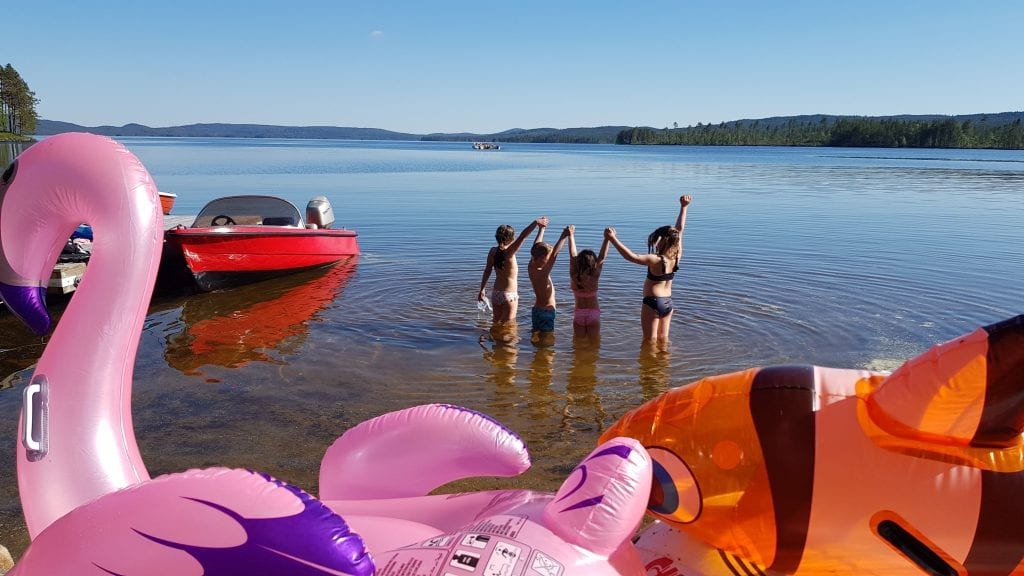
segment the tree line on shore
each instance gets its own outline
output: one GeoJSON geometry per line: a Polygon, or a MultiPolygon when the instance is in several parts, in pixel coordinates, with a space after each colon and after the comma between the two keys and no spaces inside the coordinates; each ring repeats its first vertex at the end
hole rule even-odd
{"type": "Polygon", "coordinates": [[[8,133],[15,136],[26,137],[34,133],[38,119],[35,107],[38,102],[34,92],[30,90],[28,85],[10,63],[0,68],[0,133],[8,133]]]}
{"type": "Polygon", "coordinates": [[[961,120],[954,118],[923,120],[892,118],[878,118],[820,117],[803,121],[792,118],[785,122],[739,121],[717,124],[701,124],[684,128],[662,129],[641,127],[621,131],[616,138],[616,144],[694,145],[809,146],[917,148],[959,148],[1024,149],[1024,127],[1019,114],[1014,120],[1003,123],[986,122],[986,117],[961,120]]]}
{"type": "Polygon", "coordinates": [[[282,138],[302,138],[569,143],[648,145],[878,147],[1024,149],[1024,111],[954,116],[919,116],[863,117],[822,115],[777,117],[658,129],[649,127],[605,126],[589,128],[564,128],[515,129],[493,134],[439,134],[417,135],[374,129],[315,126],[311,127],[223,124],[205,124],[160,128],[131,124],[122,127],[104,126],[91,128],[68,123],[39,119],[36,112],[37,97],[12,65],[0,66],[0,139],[31,139],[30,135],[47,135],[70,131],[81,131],[114,136],[144,136],[282,138]]]}

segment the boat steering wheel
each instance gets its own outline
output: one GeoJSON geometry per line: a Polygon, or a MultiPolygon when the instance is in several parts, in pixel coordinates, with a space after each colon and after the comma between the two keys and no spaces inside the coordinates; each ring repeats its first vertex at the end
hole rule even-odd
{"type": "Polygon", "coordinates": [[[229,216],[221,214],[213,217],[211,221],[211,225],[217,226],[228,225],[236,225],[236,222],[229,216]]]}

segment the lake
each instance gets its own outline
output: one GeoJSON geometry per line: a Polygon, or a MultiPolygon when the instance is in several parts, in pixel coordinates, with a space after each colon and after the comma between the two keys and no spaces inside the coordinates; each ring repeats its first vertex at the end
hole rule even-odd
{"type": "MultiPolygon", "coordinates": [[[[668,389],[703,377],[759,365],[793,363],[886,370],[938,343],[1021,312],[1024,260],[1024,151],[791,148],[734,148],[503,144],[500,151],[476,151],[467,143],[121,138],[145,164],[161,189],[178,194],[173,214],[194,214],[212,197],[247,193],[281,195],[303,208],[311,196],[324,195],[332,201],[339,225],[357,229],[363,255],[343,266],[218,293],[155,297],[146,322],[135,366],[134,413],[137,438],[151,475],[214,465],[257,468],[316,493],[320,458],[333,439],[355,424],[388,411],[429,402],[455,403],[485,412],[522,435],[531,449],[535,467],[520,479],[468,482],[453,488],[528,487],[553,491],[617,416],[668,389]],[[653,350],[641,346],[639,311],[644,270],[611,252],[601,280],[602,336],[599,342],[573,341],[567,251],[563,251],[553,276],[560,308],[553,347],[535,347],[529,340],[531,293],[523,270],[517,343],[497,347],[487,337],[490,317],[478,311],[475,300],[487,252],[499,223],[521,229],[540,214],[551,217],[550,241],[568,224],[575,224],[580,248],[599,248],[604,227],[614,225],[625,244],[642,253],[650,230],[674,222],[680,193],[693,195],[674,292],[675,313],[670,346],[653,350]]],[[[13,442],[26,371],[21,371],[0,392],[0,458],[11,464],[0,469],[0,540],[17,556],[28,545],[17,499],[13,442]]],[[[22,369],[37,358],[44,341],[33,337],[6,312],[0,313],[1,365],[22,369]]]]}

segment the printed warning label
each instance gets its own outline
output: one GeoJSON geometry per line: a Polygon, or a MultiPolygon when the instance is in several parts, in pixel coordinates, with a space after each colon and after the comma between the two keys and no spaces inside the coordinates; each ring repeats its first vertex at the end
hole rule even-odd
{"type": "Polygon", "coordinates": [[[517,516],[502,516],[500,515],[487,518],[474,525],[467,528],[467,531],[485,533],[503,536],[513,539],[517,538],[520,531],[526,522],[526,518],[517,516]]]}
{"type": "Polygon", "coordinates": [[[439,566],[441,566],[448,552],[441,550],[436,551],[421,549],[414,550],[403,550],[395,552],[386,560],[378,561],[378,569],[375,576],[431,576],[436,574],[439,566]]]}
{"type": "Polygon", "coordinates": [[[542,576],[562,576],[564,569],[563,565],[552,558],[538,551],[531,560],[531,568],[542,576]]]}
{"type": "Polygon", "coordinates": [[[431,547],[436,548],[443,547],[447,548],[455,536],[449,535],[442,535],[440,536],[434,537],[423,542],[421,545],[425,547],[431,547]]]}
{"type": "Polygon", "coordinates": [[[522,554],[522,548],[506,542],[499,542],[495,547],[488,560],[484,572],[484,576],[511,576],[516,565],[522,554]]]}

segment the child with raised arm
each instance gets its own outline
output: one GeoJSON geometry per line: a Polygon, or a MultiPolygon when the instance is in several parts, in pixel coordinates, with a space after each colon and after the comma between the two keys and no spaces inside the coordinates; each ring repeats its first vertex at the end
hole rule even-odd
{"type": "Polygon", "coordinates": [[[593,250],[585,249],[578,253],[574,235],[575,227],[571,225],[567,227],[569,238],[569,248],[570,260],[569,267],[570,283],[575,299],[575,306],[573,319],[574,335],[579,336],[595,336],[600,334],[600,311],[598,299],[598,284],[601,272],[608,252],[610,240],[606,236],[602,243],[599,254],[595,254],[593,250]]]}
{"type": "Polygon", "coordinates": [[[541,225],[538,231],[536,239],[531,249],[531,259],[528,266],[528,273],[536,298],[532,311],[532,334],[531,341],[536,344],[543,343],[549,343],[554,333],[556,312],[556,301],[555,290],[550,276],[558,254],[569,234],[568,227],[563,231],[554,247],[543,241],[546,225],[541,225]]]}
{"type": "Polygon", "coordinates": [[[505,224],[498,227],[495,234],[497,245],[491,248],[488,254],[478,294],[478,301],[486,301],[486,286],[492,271],[496,273],[491,295],[491,302],[493,309],[492,320],[495,325],[514,323],[516,317],[518,298],[518,266],[515,254],[529,234],[538,226],[547,226],[548,218],[543,216],[531,222],[516,238],[513,226],[505,224]]]}
{"type": "Polygon", "coordinates": [[[674,227],[670,226],[661,226],[648,236],[648,254],[642,255],[635,254],[618,239],[614,228],[606,228],[605,236],[615,247],[626,260],[647,267],[647,273],[643,288],[643,297],[641,309],[641,323],[644,340],[668,340],[671,319],[673,314],[672,295],[672,281],[682,255],[682,238],[688,206],[692,200],[691,195],[682,195],[680,199],[680,210],[674,227]]]}

